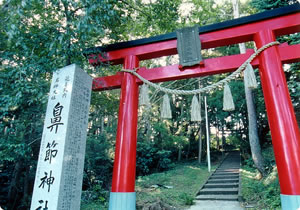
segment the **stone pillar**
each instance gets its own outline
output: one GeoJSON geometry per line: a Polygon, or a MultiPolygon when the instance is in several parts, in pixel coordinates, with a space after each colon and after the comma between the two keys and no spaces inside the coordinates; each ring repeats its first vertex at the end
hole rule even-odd
{"type": "Polygon", "coordinates": [[[41,209],[57,210],[55,209],[66,210],[79,210],[80,206],[83,172],[88,119],[91,94],[92,78],[76,65],[72,64],[56,71],[53,76],[49,97],[42,138],[41,143],[32,199],[31,204],[31,210],[41,209]]]}

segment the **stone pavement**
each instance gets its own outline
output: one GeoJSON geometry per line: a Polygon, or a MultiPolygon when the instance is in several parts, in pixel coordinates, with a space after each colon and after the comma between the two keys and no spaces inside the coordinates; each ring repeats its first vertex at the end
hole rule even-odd
{"type": "Polygon", "coordinates": [[[211,200],[204,200],[206,201],[201,200],[197,200],[194,205],[189,208],[188,210],[243,210],[243,209],[238,201],[229,201],[211,200]]]}

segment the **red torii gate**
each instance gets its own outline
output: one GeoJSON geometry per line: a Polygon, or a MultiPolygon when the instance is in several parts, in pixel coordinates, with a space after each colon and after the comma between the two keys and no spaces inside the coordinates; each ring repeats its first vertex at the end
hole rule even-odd
{"type": "MultiPolygon", "coordinates": [[[[285,43],[278,46],[272,46],[261,53],[251,64],[259,69],[266,106],[280,183],[282,208],[287,210],[300,208],[300,134],[287,86],[282,64],[300,61],[300,44],[290,46],[285,43]]],[[[152,82],[161,82],[231,72],[238,68],[254,51],[250,49],[244,54],[205,59],[203,65],[194,66],[180,70],[177,65],[173,65],[149,69],[139,66],[139,61],[177,54],[177,41],[175,32],[154,37],[89,49],[87,54],[90,64],[95,65],[108,61],[114,64],[123,64],[124,69],[133,69],[138,68],[139,75],[152,82]]],[[[137,118],[139,87],[143,82],[130,73],[122,72],[112,76],[93,78],[93,91],[100,91],[110,89],[121,88],[119,112],[112,186],[110,197],[110,210],[123,209],[127,210],[135,209],[135,181],[136,159],[137,125],[137,118]]],[[[257,48],[274,41],[278,36],[300,32],[300,4],[289,6],[221,23],[200,27],[199,31],[202,49],[212,48],[251,41],[256,43],[257,48]]]]}

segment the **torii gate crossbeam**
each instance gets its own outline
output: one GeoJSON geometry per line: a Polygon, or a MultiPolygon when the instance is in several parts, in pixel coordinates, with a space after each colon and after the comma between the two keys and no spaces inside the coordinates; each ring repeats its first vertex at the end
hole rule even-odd
{"type": "MultiPolygon", "coordinates": [[[[265,50],[251,64],[259,69],[266,106],[274,151],[280,182],[282,207],[284,210],[297,209],[300,205],[300,134],[283,70],[282,64],[300,61],[300,44],[294,45],[281,44],[280,46],[274,46],[265,50]]],[[[249,56],[254,50],[249,50],[244,54],[213,58],[204,60],[204,66],[197,66],[180,70],[177,65],[148,69],[139,66],[139,61],[170,55],[177,54],[177,40],[172,33],[155,37],[116,44],[92,49],[95,53],[87,53],[89,61],[92,65],[98,65],[102,62],[109,61],[115,64],[123,64],[124,69],[132,69],[139,68],[138,73],[146,79],[153,82],[158,82],[197,77],[235,71],[249,56]],[[106,54],[104,60],[103,56],[102,51],[106,54]]],[[[138,86],[143,83],[132,74],[122,72],[112,76],[95,78],[93,82],[93,91],[99,91],[121,87],[121,91],[119,113],[114,165],[112,187],[110,198],[110,210],[122,209],[127,210],[135,209],[135,180],[136,158],[137,124],[138,94],[138,86]]],[[[199,28],[200,39],[203,49],[211,48],[245,42],[254,41],[259,48],[268,43],[275,41],[277,36],[300,32],[300,4],[290,6],[265,12],[254,15],[199,28]]]]}

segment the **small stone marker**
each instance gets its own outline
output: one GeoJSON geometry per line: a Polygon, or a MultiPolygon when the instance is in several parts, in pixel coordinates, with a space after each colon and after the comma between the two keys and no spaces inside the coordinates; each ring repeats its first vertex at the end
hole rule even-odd
{"type": "Polygon", "coordinates": [[[43,132],[40,148],[39,158],[37,168],[31,205],[31,210],[79,210],[80,206],[83,172],[85,152],[88,118],[91,94],[92,78],[76,65],[72,64],[56,71],[53,76],[48,103],[43,132]]]}

